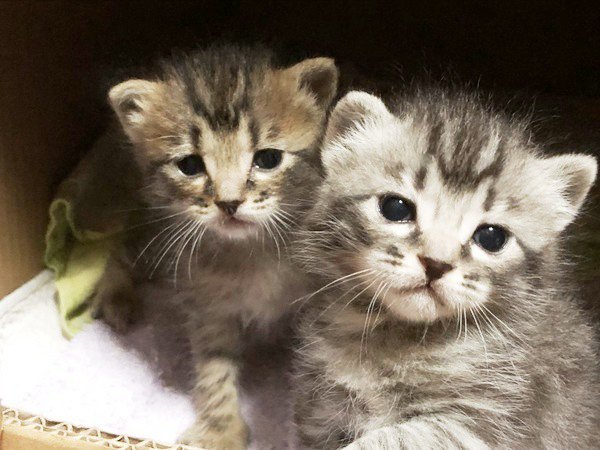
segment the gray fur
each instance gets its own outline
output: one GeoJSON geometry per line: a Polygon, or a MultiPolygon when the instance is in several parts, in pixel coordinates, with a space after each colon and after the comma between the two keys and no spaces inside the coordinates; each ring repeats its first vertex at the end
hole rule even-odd
{"type": "Polygon", "coordinates": [[[410,98],[398,99],[390,112],[378,98],[362,93],[349,93],[333,111],[322,153],[327,176],[298,240],[296,257],[315,278],[319,289],[305,301],[296,366],[297,397],[295,414],[301,444],[313,449],[556,448],[597,448],[600,444],[600,390],[597,348],[590,325],[577,304],[562,249],[563,230],[574,219],[596,175],[596,161],[581,154],[547,158],[531,140],[523,124],[494,113],[470,96],[427,91],[410,98]],[[378,211],[378,198],[392,192],[416,204],[416,222],[388,222],[378,211]],[[500,224],[511,232],[508,243],[498,254],[490,254],[473,242],[472,235],[480,224],[500,224]],[[427,281],[418,256],[433,258],[453,268],[437,281],[427,281]]]}

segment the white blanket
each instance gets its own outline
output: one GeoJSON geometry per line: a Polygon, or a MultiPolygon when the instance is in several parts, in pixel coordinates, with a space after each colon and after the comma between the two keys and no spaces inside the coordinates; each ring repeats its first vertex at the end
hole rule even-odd
{"type": "MultiPolygon", "coordinates": [[[[51,273],[44,272],[0,302],[0,404],[55,421],[68,422],[79,427],[96,428],[115,434],[122,434],[169,444],[175,443],[177,438],[194,419],[191,401],[186,394],[162,384],[156,367],[101,323],[90,324],[70,342],[61,335],[54,299],[53,279],[51,273]]],[[[293,447],[289,444],[290,412],[284,361],[263,356],[251,365],[243,385],[242,409],[252,431],[252,449],[284,449],[293,447]]],[[[145,336],[151,332],[140,328],[133,338],[136,345],[155,342],[156,338],[145,336]]]]}

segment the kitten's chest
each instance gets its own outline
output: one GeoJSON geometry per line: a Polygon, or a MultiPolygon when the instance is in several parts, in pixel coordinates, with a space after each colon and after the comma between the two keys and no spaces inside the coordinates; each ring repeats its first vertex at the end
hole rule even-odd
{"type": "Polygon", "coordinates": [[[229,267],[225,265],[200,267],[193,283],[193,288],[197,293],[196,298],[204,305],[218,309],[220,313],[240,316],[243,322],[264,322],[268,323],[276,320],[290,310],[294,299],[303,296],[303,278],[291,264],[285,261],[274,261],[270,259],[248,261],[243,265],[233,264],[229,267]]]}
{"type": "Polygon", "coordinates": [[[399,343],[392,345],[374,340],[366,344],[358,339],[356,342],[349,342],[342,347],[333,342],[329,352],[325,352],[327,377],[342,385],[348,392],[349,402],[356,418],[363,417],[364,421],[385,418],[395,420],[410,414],[415,405],[427,397],[440,395],[446,388],[448,380],[472,370],[472,365],[467,361],[452,358],[447,348],[427,349],[417,346],[404,346],[399,343]],[[357,357],[362,351],[363,357],[357,357]]]}

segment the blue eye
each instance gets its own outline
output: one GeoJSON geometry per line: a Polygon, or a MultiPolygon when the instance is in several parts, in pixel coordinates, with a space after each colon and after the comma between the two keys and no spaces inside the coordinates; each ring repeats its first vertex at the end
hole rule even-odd
{"type": "Polygon", "coordinates": [[[508,239],[508,232],[500,226],[484,224],[478,228],[473,235],[473,239],[480,247],[489,252],[495,253],[501,250],[504,246],[508,239]]]}
{"type": "Polygon", "coordinates": [[[205,166],[203,161],[201,157],[197,155],[190,155],[181,159],[176,163],[178,168],[184,175],[189,176],[194,176],[199,174],[205,172],[205,166]]]}
{"type": "Polygon", "coordinates": [[[381,214],[388,220],[395,222],[404,222],[413,221],[415,218],[415,208],[413,204],[406,200],[400,197],[391,195],[381,197],[379,205],[381,214]]]}

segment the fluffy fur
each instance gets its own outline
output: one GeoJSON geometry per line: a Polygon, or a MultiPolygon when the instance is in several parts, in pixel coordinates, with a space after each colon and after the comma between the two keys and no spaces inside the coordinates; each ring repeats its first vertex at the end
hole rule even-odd
{"type": "Polygon", "coordinates": [[[296,255],[322,286],[306,302],[297,355],[297,398],[295,416],[301,441],[306,447],[318,449],[547,448],[595,448],[600,444],[598,431],[600,396],[596,350],[591,329],[575,300],[560,244],[565,227],[575,218],[596,175],[596,161],[590,156],[570,154],[546,157],[532,141],[523,124],[484,108],[472,97],[433,91],[398,100],[390,109],[378,98],[362,92],[351,92],[335,107],[326,134],[323,155],[326,178],[300,238],[296,255]],[[497,225],[508,231],[508,240],[500,252],[485,251],[472,236],[482,224],[497,225]],[[392,222],[382,215],[381,199],[395,194],[416,206],[413,220],[392,222]],[[444,265],[444,274],[428,278],[425,260],[444,265]]]}
{"type": "Polygon", "coordinates": [[[332,60],[325,58],[309,59],[287,68],[278,68],[269,52],[258,48],[218,47],[174,57],[163,63],[158,77],[150,80],[129,80],[110,89],[109,100],[119,119],[125,137],[123,150],[132,152],[143,182],[138,192],[139,208],[132,212],[123,245],[115,250],[94,300],[99,314],[117,328],[124,329],[140,303],[140,291],[162,292],[163,301],[175,303],[184,315],[195,366],[194,400],[198,411],[198,421],[181,440],[210,449],[245,449],[248,432],[239,411],[237,389],[238,364],[248,341],[267,334],[288,315],[292,300],[303,294],[303,277],[287,258],[287,237],[306,208],[304,201],[320,180],[317,149],[323,132],[327,109],[336,92],[338,73],[332,60]],[[255,153],[265,149],[275,149],[282,158],[275,168],[257,167],[255,153]],[[195,171],[190,176],[181,165],[185,158],[195,157],[195,171]]]}

